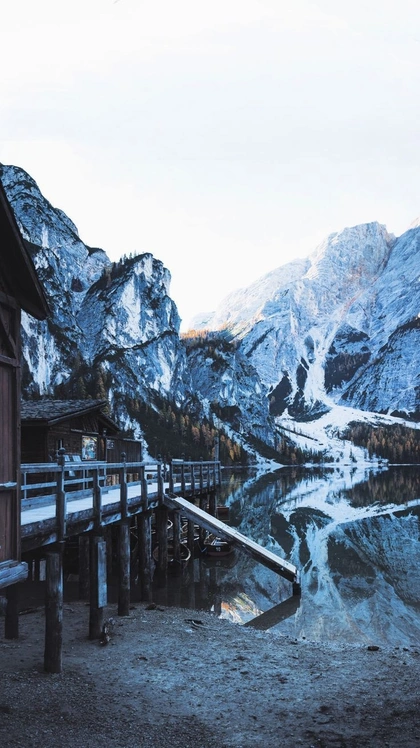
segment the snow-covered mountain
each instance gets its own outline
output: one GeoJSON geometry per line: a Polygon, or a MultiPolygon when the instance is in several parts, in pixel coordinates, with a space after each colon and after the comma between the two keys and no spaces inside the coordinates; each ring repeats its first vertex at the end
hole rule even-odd
{"type": "Polygon", "coordinates": [[[225,415],[229,432],[235,416],[241,429],[257,431],[261,439],[273,444],[273,425],[269,416],[266,392],[251,364],[244,359],[238,362],[235,356],[227,355],[222,377],[212,377],[207,354],[192,353],[189,361],[179,334],[180,320],[176,306],[170,296],[170,271],[149,252],[111,262],[103,250],[86,246],[80,238],[76,227],[63,211],[52,206],[41,193],[35,181],[23,169],[13,166],[0,166],[0,175],[23,237],[28,242],[37,272],[45,288],[52,314],[45,322],[39,322],[23,313],[22,326],[24,394],[28,396],[63,394],[59,388],[72,381],[78,398],[84,396],[85,377],[97,380],[97,397],[108,396],[114,416],[122,426],[141,436],[141,423],[130,403],[134,400],[152,404],[157,396],[188,412],[193,401],[194,413],[215,419],[222,425],[225,415]]]}
{"type": "MultiPolygon", "coordinates": [[[[83,375],[97,377],[99,392],[105,386],[116,419],[140,436],[142,425],[130,403],[133,399],[151,404],[155,395],[187,411],[191,404],[237,439],[255,448],[255,438],[273,448],[278,438],[275,421],[301,442],[303,430],[293,428],[293,422],[325,421],[324,441],[318,428],[301,448],[328,449],[336,426],[347,421],[343,408],[356,419],[356,409],[417,419],[420,413],[420,347],[417,343],[420,324],[419,256],[420,227],[415,226],[398,239],[388,234],[384,226],[375,223],[349,228],[328,237],[308,258],[284,265],[227,297],[217,310],[194,324],[199,333],[180,339],[180,318],[170,294],[170,272],[149,251],[112,263],[102,249],[85,246],[73,222],[44,198],[33,179],[19,167],[0,165],[0,177],[47,293],[52,315],[41,323],[24,314],[22,322],[24,388],[27,395],[53,395],[71,381],[78,397],[83,396],[83,375]]],[[[342,455],[350,455],[350,448],[341,450],[342,455]]]]}
{"type": "Polygon", "coordinates": [[[420,354],[419,337],[420,287],[419,282],[420,228],[413,228],[397,239],[378,223],[369,223],[330,235],[308,258],[285,265],[264,276],[251,285],[228,296],[214,313],[206,318],[205,326],[209,329],[225,329],[239,343],[238,350],[252,363],[270,394],[272,413],[278,416],[286,414],[303,419],[326,411],[336,402],[365,410],[401,414],[416,419],[420,413],[420,354]]]}
{"type": "Polygon", "coordinates": [[[125,425],[139,432],[138,424],[129,423],[124,405],[124,395],[148,398],[152,390],[163,397],[182,401],[188,389],[183,382],[188,381],[185,352],[179,338],[180,321],[175,304],[169,297],[170,272],[149,253],[112,263],[103,250],[86,246],[80,238],[76,227],[63,211],[53,207],[41,194],[34,180],[19,167],[1,166],[0,175],[23,237],[28,241],[37,272],[46,290],[52,314],[45,322],[38,322],[23,313],[22,327],[25,394],[52,394],[57,387],[77,373],[81,366],[93,370],[100,367],[107,380],[115,415],[125,425]]]}

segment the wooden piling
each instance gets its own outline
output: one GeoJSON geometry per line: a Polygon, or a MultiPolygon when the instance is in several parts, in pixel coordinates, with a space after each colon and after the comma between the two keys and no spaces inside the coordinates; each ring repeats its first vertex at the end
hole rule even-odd
{"type": "Polygon", "coordinates": [[[193,520],[188,520],[187,531],[187,545],[189,550],[191,554],[191,559],[194,559],[195,545],[195,524],[193,520]]]}
{"type": "Polygon", "coordinates": [[[118,600],[118,616],[129,616],[130,602],[130,522],[126,519],[120,523],[119,530],[119,577],[118,600]]]}
{"type": "Polygon", "coordinates": [[[90,541],[90,604],[89,627],[89,639],[96,639],[100,638],[103,626],[103,609],[107,602],[106,563],[106,544],[102,537],[97,535],[92,535],[90,541]]]}
{"type": "Polygon", "coordinates": [[[216,501],[216,495],[215,491],[211,491],[208,495],[208,509],[209,513],[213,516],[217,516],[216,501]]]}
{"type": "Polygon", "coordinates": [[[156,509],[156,522],[157,532],[158,554],[157,572],[160,576],[161,580],[167,576],[168,554],[168,538],[167,534],[168,530],[168,510],[166,506],[162,505],[156,509]]]}
{"type": "Polygon", "coordinates": [[[113,572],[113,529],[112,525],[104,528],[104,538],[106,542],[106,548],[107,570],[107,580],[111,579],[113,572]]]}
{"type": "Polygon", "coordinates": [[[90,580],[90,553],[89,549],[90,541],[89,535],[85,534],[79,536],[79,600],[89,600],[90,580]]]}
{"type": "Polygon", "coordinates": [[[173,510],[173,542],[174,568],[176,572],[181,572],[181,514],[179,510],[173,510]]]}
{"type": "Polygon", "coordinates": [[[7,600],[5,616],[5,639],[19,639],[19,619],[18,596],[18,584],[7,586],[6,591],[6,600],[7,600]]]}
{"type": "Polygon", "coordinates": [[[141,587],[141,599],[147,601],[152,601],[152,558],[151,535],[151,512],[144,512],[138,516],[139,561],[139,571],[141,587]]]}
{"type": "Polygon", "coordinates": [[[60,673],[62,670],[62,641],[63,619],[63,580],[62,553],[60,548],[59,552],[47,553],[46,578],[45,623],[44,670],[49,673],[60,673]]]}
{"type": "MultiPolygon", "coordinates": [[[[200,545],[203,546],[207,533],[203,526],[199,525],[199,537],[200,545]]],[[[199,508],[205,511],[207,510],[207,505],[208,501],[206,496],[200,496],[199,503],[199,508]]]]}

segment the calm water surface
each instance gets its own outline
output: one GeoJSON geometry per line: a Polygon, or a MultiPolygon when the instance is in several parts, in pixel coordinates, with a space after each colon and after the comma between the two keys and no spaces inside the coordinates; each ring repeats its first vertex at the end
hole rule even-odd
{"type": "Polygon", "coordinates": [[[291,597],[291,585],[237,549],[232,556],[217,560],[197,558],[181,579],[170,579],[164,602],[214,610],[219,616],[250,626],[307,639],[406,645],[419,640],[420,626],[420,467],[394,467],[377,471],[339,466],[332,468],[285,468],[258,478],[247,472],[224,471],[220,502],[229,506],[229,524],[280,556],[292,562],[301,570],[302,597],[291,597]]]}

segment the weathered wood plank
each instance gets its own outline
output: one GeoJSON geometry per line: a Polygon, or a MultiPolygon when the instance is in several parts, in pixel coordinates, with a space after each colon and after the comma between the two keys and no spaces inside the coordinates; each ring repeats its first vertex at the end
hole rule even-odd
{"type": "Polygon", "coordinates": [[[17,584],[9,586],[6,590],[6,597],[7,601],[5,619],[5,639],[19,639],[19,609],[18,605],[19,599],[19,588],[17,584]]]}
{"type": "Polygon", "coordinates": [[[46,584],[45,624],[44,670],[49,673],[60,673],[62,670],[62,639],[63,617],[63,583],[62,556],[61,552],[47,553],[46,584]]]}
{"type": "Polygon", "coordinates": [[[7,561],[0,564],[0,587],[7,587],[21,581],[25,580],[28,575],[28,566],[26,562],[14,561],[7,561]]]}
{"type": "Polygon", "coordinates": [[[295,584],[299,584],[299,573],[297,568],[292,564],[285,560],[251,540],[233,528],[227,526],[222,522],[188,501],[186,499],[175,496],[165,496],[165,504],[172,509],[179,508],[187,518],[195,521],[208,532],[215,534],[223,539],[235,544],[253,558],[289,581],[295,584]]]}
{"type": "Polygon", "coordinates": [[[101,536],[94,535],[90,535],[90,602],[89,625],[89,639],[98,639],[101,637],[103,625],[103,609],[107,602],[106,557],[106,543],[101,536]]]}
{"type": "Polygon", "coordinates": [[[145,512],[138,515],[137,519],[139,548],[139,571],[141,587],[141,600],[152,601],[152,559],[151,536],[151,512],[145,512]]]}
{"type": "Polygon", "coordinates": [[[118,616],[128,616],[130,608],[130,525],[129,520],[125,519],[120,523],[119,530],[119,577],[118,600],[118,616]]]}

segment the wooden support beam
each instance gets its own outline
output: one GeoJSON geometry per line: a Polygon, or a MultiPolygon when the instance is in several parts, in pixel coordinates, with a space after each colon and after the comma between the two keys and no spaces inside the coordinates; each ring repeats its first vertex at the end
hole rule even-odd
{"type": "Polygon", "coordinates": [[[245,536],[237,530],[228,526],[219,520],[183,498],[175,496],[165,496],[165,502],[170,509],[180,508],[187,518],[194,520],[205,530],[237,546],[254,559],[286,579],[293,584],[293,594],[300,594],[300,575],[298,569],[292,564],[245,536]]]}
{"type": "Polygon", "coordinates": [[[181,515],[180,510],[174,510],[173,515],[173,553],[174,567],[177,572],[181,570],[181,515]]]}
{"type": "Polygon", "coordinates": [[[139,556],[139,571],[141,587],[141,599],[147,601],[152,601],[152,558],[151,535],[151,512],[144,512],[138,516],[137,520],[138,524],[139,556]]]}
{"type": "MultiPolygon", "coordinates": [[[[200,545],[202,546],[206,537],[208,533],[207,529],[204,527],[202,523],[198,523],[199,525],[199,537],[200,545]]],[[[207,497],[205,496],[201,496],[199,500],[199,507],[202,511],[206,511],[207,505],[207,497]]]]}
{"type": "Polygon", "coordinates": [[[106,544],[102,537],[97,535],[92,535],[90,541],[90,604],[89,627],[89,639],[97,639],[101,637],[103,626],[103,609],[107,603],[106,559],[106,544]]]}
{"type": "Polygon", "coordinates": [[[90,538],[88,534],[83,534],[79,536],[79,600],[89,600],[90,580],[90,538]]]}
{"type": "Polygon", "coordinates": [[[62,670],[62,642],[63,620],[63,580],[62,551],[60,548],[59,552],[47,553],[46,578],[45,623],[44,670],[49,673],[60,673],[62,670]]]}
{"type": "Polygon", "coordinates": [[[107,573],[107,578],[108,582],[111,579],[113,571],[113,525],[108,525],[110,526],[105,527],[103,531],[106,544],[107,573]]]}
{"type": "Polygon", "coordinates": [[[118,599],[118,616],[129,616],[130,604],[130,521],[126,519],[120,523],[119,530],[119,576],[118,599]]]}
{"type": "Polygon", "coordinates": [[[167,576],[168,554],[168,510],[166,506],[160,505],[156,511],[157,542],[158,546],[158,554],[157,571],[162,581],[167,576]]]}
{"type": "Polygon", "coordinates": [[[7,599],[5,617],[5,639],[19,639],[19,588],[17,583],[6,588],[6,601],[7,599]]]}
{"type": "Polygon", "coordinates": [[[187,527],[187,545],[189,550],[191,554],[191,559],[194,559],[195,545],[195,525],[194,521],[189,519],[187,527]]]}
{"type": "Polygon", "coordinates": [[[193,609],[195,608],[195,593],[194,570],[194,563],[192,558],[191,560],[186,566],[183,573],[181,592],[182,592],[181,605],[188,608],[193,609]]]}
{"type": "Polygon", "coordinates": [[[209,513],[213,516],[217,516],[216,505],[216,495],[215,491],[211,491],[208,495],[208,509],[209,513]]]}

